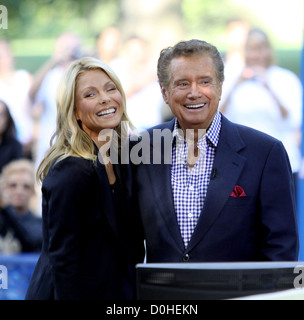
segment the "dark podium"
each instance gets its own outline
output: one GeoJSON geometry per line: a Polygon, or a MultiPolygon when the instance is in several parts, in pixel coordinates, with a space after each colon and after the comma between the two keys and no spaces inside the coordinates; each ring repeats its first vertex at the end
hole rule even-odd
{"type": "Polygon", "coordinates": [[[240,297],[282,291],[297,288],[297,279],[302,271],[304,276],[304,262],[294,261],[290,262],[238,262],[216,263],[156,263],[138,264],[136,268],[137,284],[137,300],[212,300],[236,298],[240,297]]]}

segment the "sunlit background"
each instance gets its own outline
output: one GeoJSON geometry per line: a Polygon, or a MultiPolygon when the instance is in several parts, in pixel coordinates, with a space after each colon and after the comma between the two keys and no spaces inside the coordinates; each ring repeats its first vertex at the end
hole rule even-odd
{"type": "MultiPolygon", "coordinates": [[[[149,55],[151,69],[156,74],[156,65],[160,50],[176,43],[181,40],[196,38],[203,39],[217,46],[223,55],[227,57],[227,52],[239,44],[242,39],[242,29],[235,29],[232,33],[230,27],[233,21],[241,22],[248,27],[257,27],[262,29],[269,35],[276,54],[276,64],[292,71],[300,77],[304,76],[304,66],[301,62],[303,43],[304,1],[300,0],[115,0],[0,0],[0,5],[6,6],[8,13],[8,29],[0,28],[0,37],[10,41],[16,69],[25,69],[33,75],[52,57],[56,40],[60,34],[67,32],[75,33],[82,38],[84,54],[96,55],[98,37],[106,28],[113,26],[119,30],[122,43],[116,57],[122,56],[128,39],[133,36],[139,37],[146,41],[149,49],[141,56],[149,55]]],[[[0,265],[11,265],[13,271],[9,270],[11,276],[10,280],[10,290],[0,290],[0,299],[22,299],[33,267],[33,260],[23,260],[22,266],[18,260],[3,260],[4,256],[0,257],[0,265]]],[[[144,120],[158,121],[148,113],[158,103],[160,92],[155,77],[148,92],[149,98],[128,100],[128,107],[137,103],[138,107],[131,117],[142,113],[144,120]]],[[[303,159],[303,175],[299,185],[299,226],[302,245],[300,260],[304,260],[304,157],[303,159]]],[[[133,78],[145,79],[146,75],[141,72],[147,69],[145,64],[142,69],[134,70],[133,78]]],[[[133,59],[132,63],[136,62],[128,70],[135,69],[139,62],[133,59]]],[[[139,58],[139,53],[132,52],[130,56],[139,58]]],[[[127,89],[127,83],[121,78],[124,88],[127,89]]],[[[161,113],[162,119],[166,118],[166,113],[161,113]]],[[[304,144],[302,140],[302,156],[304,153],[304,144]]],[[[129,79],[133,77],[127,72],[129,79]]]]}
{"type": "Polygon", "coordinates": [[[226,33],[228,23],[232,20],[240,19],[246,21],[252,26],[260,27],[269,33],[278,54],[279,63],[299,73],[300,52],[303,38],[304,5],[302,0],[173,0],[78,0],[1,0],[1,4],[6,6],[8,10],[8,30],[0,30],[1,35],[11,40],[16,60],[17,67],[23,67],[33,72],[51,55],[55,39],[59,34],[67,30],[71,30],[82,36],[88,52],[94,49],[96,37],[104,29],[109,26],[114,25],[120,29],[125,39],[134,34],[138,35],[149,41],[153,53],[157,56],[161,48],[171,45],[180,40],[197,37],[212,42],[224,52],[227,48],[229,39],[226,33]]]}

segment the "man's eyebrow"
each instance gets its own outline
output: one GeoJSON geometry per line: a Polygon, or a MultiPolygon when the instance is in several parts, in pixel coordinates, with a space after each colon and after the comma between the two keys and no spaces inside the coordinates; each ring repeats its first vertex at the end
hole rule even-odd
{"type": "MultiPolygon", "coordinates": [[[[190,80],[186,78],[179,78],[181,79],[176,79],[173,83],[173,84],[177,84],[177,83],[185,81],[189,82],[190,80]]],[[[214,79],[210,76],[208,75],[204,75],[206,76],[201,76],[197,79],[200,80],[205,79],[210,80],[214,79]]]]}
{"type": "Polygon", "coordinates": [[[181,79],[176,79],[173,83],[173,84],[177,84],[177,83],[185,81],[189,82],[189,80],[185,78],[179,78],[181,79]]]}

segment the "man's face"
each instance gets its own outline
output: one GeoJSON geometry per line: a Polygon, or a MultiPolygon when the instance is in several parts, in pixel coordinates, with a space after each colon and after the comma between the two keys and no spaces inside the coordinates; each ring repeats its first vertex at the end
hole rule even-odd
{"type": "Polygon", "coordinates": [[[269,61],[271,61],[272,51],[268,44],[263,36],[257,33],[252,35],[248,38],[245,48],[245,57],[247,65],[251,67],[262,67],[267,68],[269,65],[269,61]]]}
{"type": "Polygon", "coordinates": [[[184,131],[188,129],[208,129],[218,109],[219,102],[221,98],[222,88],[222,84],[218,81],[215,70],[213,59],[208,56],[204,55],[202,56],[179,57],[172,60],[170,66],[170,79],[168,88],[162,88],[163,97],[165,101],[170,107],[172,112],[177,118],[181,127],[184,131]]]}
{"type": "Polygon", "coordinates": [[[33,184],[34,180],[29,172],[14,172],[9,175],[6,180],[4,193],[3,195],[5,204],[12,205],[16,210],[21,212],[23,211],[27,211],[29,208],[30,199],[34,193],[34,186],[33,184]]]}

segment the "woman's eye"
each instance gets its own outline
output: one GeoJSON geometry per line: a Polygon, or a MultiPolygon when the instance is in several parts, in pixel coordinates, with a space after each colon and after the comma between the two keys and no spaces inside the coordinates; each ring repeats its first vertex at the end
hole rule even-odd
{"type": "Polygon", "coordinates": [[[89,93],[85,94],[86,99],[87,97],[91,97],[94,96],[94,93],[89,93]]]}

